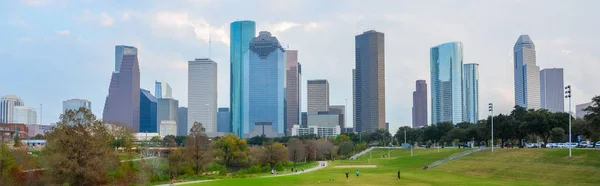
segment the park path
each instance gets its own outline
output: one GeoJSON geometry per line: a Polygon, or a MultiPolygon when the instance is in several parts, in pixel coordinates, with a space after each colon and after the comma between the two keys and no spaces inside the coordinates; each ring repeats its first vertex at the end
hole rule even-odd
{"type": "MultiPolygon", "coordinates": [[[[328,162],[326,161],[318,161],[319,165],[315,167],[307,169],[301,172],[286,173],[277,175],[270,175],[257,177],[260,178],[266,178],[277,177],[294,175],[306,173],[318,170],[324,168],[328,166],[328,162]]],[[[172,185],[181,185],[197,183],[208,182],[217,181],[222,179],[214,179],[212,180],[202,180],[183,182],[175,183],[172,185]]],[[[170,184],[164,184],[162,185],[157,185],[160,186],[170,186],[170,184]]]]}

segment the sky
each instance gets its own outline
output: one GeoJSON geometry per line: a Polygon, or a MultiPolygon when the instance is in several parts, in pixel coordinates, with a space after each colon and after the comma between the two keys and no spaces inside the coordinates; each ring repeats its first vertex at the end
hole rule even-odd
{"type": "MultiPolygon", "coordinates": [[[[600,77],[600,20],[600,1],[518,0],[480,1],[476,0],[438,1],[432,0],[420,1],[386,0],[370,1],[348,0],[257,0],[253,1],[213,0],[134,0],[130,1],[108,0],[16,0],[0,1],[0,96],[14,94],[21,97],[27,106],[35,107],[40,118],[40,104],[43,104],[42,125],[57,121],[62,109],[62,101],[73,98],[89,99],[92,103],[92,111],[100,118],[108,90],[111,74],[114,69],[114,45],[131,45],[138,48],[142,88],[154,93],[154,80],[169,82],[173,90],[173,96],[183,106],[187,106],[187,62],[196,58],[210,57],[218,63],[218,107],[229,107],[229,23],[238,20],[252,20],[257,22],[257,31],[270,31],[286,48],[298,50],[303,80],[328,79],[330,86],[330,105],[344,105],[347,98],[348,112],[347,125],[352,126],[352,70],[355,62],[354,49],[354,36],[371,29],[385,33],[386,117],[392,128],[411,125],[412,94],[417,79],[425,79],[430,87],[429,49],[444,42],[461,41],[464,46],[464,63],[478,63],[480,68],[479,97],[480,119],[488,116],[487,103],[495,103],[495,113],[508,113],[514,105],[513,64],[512,49],[520,34],[528,34],[536,45],[537,65],[541,68],[564,68],[564,84],[572,85],[573,105],[590,101],[593,96],[600,94],[600,85],[596,82],[600,77]]],[[[302,110],[306,110],[306,83],[302,85],[302,110]]]]}

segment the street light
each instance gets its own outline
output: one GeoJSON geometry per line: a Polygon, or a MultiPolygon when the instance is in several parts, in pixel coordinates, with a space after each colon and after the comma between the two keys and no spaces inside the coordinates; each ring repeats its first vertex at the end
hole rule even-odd
{"type": "Polygon", "coordinates": [[[491,103],[489,103],[489,110],[491,113],[491,148],[493,153],[494,149],[494,143],[493,139],[494,141],[493,135],[494,137],[493,128],[494,130],[493,123],[493,116],[494,118],[493,109],[493,104],[491,103]]]}
{"type": "Polygon", "coordinates": [[[565,87],[565,98],[568,98],[569,100],[569,157],[572,157],[572,143],[571,120],[571,86],[569,85],[565,87]]]}

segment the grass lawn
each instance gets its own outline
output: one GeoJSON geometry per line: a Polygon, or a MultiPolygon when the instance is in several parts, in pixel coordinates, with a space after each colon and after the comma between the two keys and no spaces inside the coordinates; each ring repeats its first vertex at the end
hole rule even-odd
{"type": "Polygon", "coordinates": [[[495,149],[494,154],[488,150],[475,153],[428,170],[422,170],[424,165],[464,151],[461,149],[440,149],[439,154],[437,149],[415,149],[412,158],[409,149],[398,149],[390,150],[391,158],[380,158],[383,154],[387,155],[389,150],[379,149],[372,152],[373,159],[369,160],[370,154],[366,154],[355,160],[331,162],[328,168],[309,173],[289,176],[269,178],[236,178],[204,183],[190,184],[191,185],[229,185],[233,186],[248,185],[274,186],[289,185],[321,185],[325,186],[344,185],[478,185],[598,185],[600,181],[600,150],[573,150],[573,158],[568,159],[568,149],[495,149]],[[356,165],[374,164],[378,168],[360,168],[360,177],[355,177],[356,168],[333,168],[337,165],[352,165],[354,161],[356,165]],[[397,179],[397,170],[402,171],[402,180],[397,179]],[[345,181],[345,172],[350,172],[350,181],[345,181]]]}

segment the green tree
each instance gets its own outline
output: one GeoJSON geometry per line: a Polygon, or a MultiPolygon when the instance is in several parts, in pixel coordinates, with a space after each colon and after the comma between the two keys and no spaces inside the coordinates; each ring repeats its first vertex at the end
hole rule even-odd
{"type": "Polygon", "coordinates": [[[160,136],[153,136],[150,140],[150,141],[154,146],[159,145],[162,143],[162,140],[160,136]]]}
{"type": "Polygon", "coordinates": [[[334,139],[334,144],[338,145],[343,142],[346,141],[350,141],[350,137],[348,135],[344,134],[341,134],[334,139]]]}
{"type": "Polygon", "coordinates": [[[177,147],[177,144],[175,140],[175,136],[173,135],[169,135],[165,136],[162,140],[162,146],[165,147],[177,147]]]}
{"type": "Polygon", "coordinates": [[[592,130],[596,133],[600,133],[600,96],[596,96],[592,98],[592,104],[588,107],[583,110],[587,112],[587,113],[584,117],[585,120],[588,121],[591,126],[592,130]]]}
{"type": "Polygon", "coordinates": [[[106,124],[106,128],[110,137],[112,146],[116,149],[123,148],[123,150],[128,151],[132,150],[133,144],[132,142],[133,138],[134,138],[130,128],[120,123],[117,123],[113,124],[106,124]]]}
{"type": "Polygon", "coordinates": [[[541,146],[545,148],[545,144],[547,144],[550,137],[552,128],[554,128],[551,123],[549,119],[549,115],[550,115],[548,111],[543,109],[538,110],[530,111],[525,115],[524,119],[525,121],[525,128],[533,134],[534,134],[543,139],[544,145],[541,146]]]}
{"type": "Polygon", "coordinates": [[[248,154],[248,147],[246,141],[242,139],[231,133],[229,133],[215,141],[214,146],[213,153],[222,163],[225,167],[229,167],[233,162],[246,162],[248,154]]]}
{"type": "Polygon", "coordinates": [[[172,150],[171,150],[167,158],[168,168],[169,174],[172,176],[178,176],[181,169],[181,165],[182,165],[184,160],[184,156],[180,149],[174,149],[172,150]]]}
{"type": "Polygon", "coordinates": [[[451,140],[458,140],[459,142],[459,148],[460,148],[462,143],[463,145],[466,140],[467,142],[467,133],[465,129],[461,128],[454,128],[450,130],[447,135],[448,135],[451,140]]]}
{"type": "Polygon", "coordinates": [[[11,185],[7,183],[13,183],[12,176],[10,175],[11,171],[15,168],[17,168],[15,159],[14,155],[10,152],[8,146],[2,141],[0,141],[0,183],[6,183],[9,185],[11,185]]]}
{"type": "Polygon", "coordinates": [[[194,122],[192,127],[187,138],[186,147],[186,155],[185,153],[186,158],[191,164],[196,174],[199,174],[202,169],[211,162],[212,158],[210,154],[211,147],[210,146],[210,142],[205,132],[205,129],[200,122],[194,122]]]}
{"type": "Polygon", "coordinates": [[[288,152],[287,148],[280,143],[276,142],[274,143],[269,143],[262,146],[263,154],[264,152],[263,157],[261,161],[264,164],[269,164],[271,168],[275,168],[276,163],[280,163],[288,160],[288,152]]]}
{"type": "Polygon", "coordinates": [[[354,144],[350,141],[343,141],[339,146],[339,154],[345,157],[346,157],[352,153],[353,151],[354,144]]]}
{"type": "Polygon", "coordinates": [[[565,131],[564,129],[559,127],[556,127],[552,129],[551,134],[551,140],[554,142],[562,142],[564,141],[565,131]]]}

